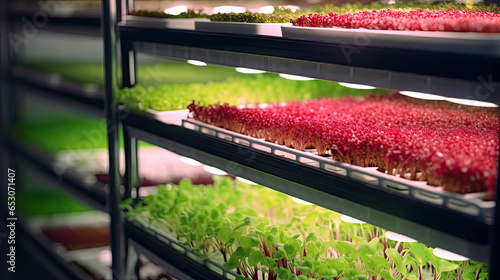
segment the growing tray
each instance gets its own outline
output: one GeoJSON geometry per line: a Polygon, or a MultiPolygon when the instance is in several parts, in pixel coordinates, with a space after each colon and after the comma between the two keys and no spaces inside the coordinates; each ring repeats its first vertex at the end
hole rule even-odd
{"type": "Polygon", "coordinates": [[[500,34],[489,34],[469,32],[450,32],[416,31],[380,30],[358,29],[348,29],[335,27],[331,28],[301,27],[299,26],[282,26],[282,36],[285,38],[338,44],[345,47],[347,52],[353,52],[357,53],[365,47],[374,47],[395,48],[426,51],[475,55],[500,57],[500,34]]]}
{"type": "MultiPolygon", "coordinates": [[[[234,271],[229,271],[223,268],[221,263],[215,261],[207,258],[198,252],[194,251],[190,248],[186,246],[180,244],[178,240],[166,234],[160,230],[144,222],[137,220],[131,221],[131,224],[139,228],[153,237],[160,241],[166,246],[171,248],[178,252],[182,255],[192,260],[201,265],[207,269],[212,271],[216,273],[222,279],[230,279],[232,280],[241,275],[238,274],[234,271]]],[[[135,249],[142,251],[142,245],[135,249]]]]}
{"type": "Polygon", "coordinates": [[[454,211],[462,212],[488,224],[492,224],[494,215],[495,205],[495,201],[484,201],[480,198],[485,197],[485,193],[478,193],[460,194],[443,191],[441,187],[429,186],[426,182],[420,181],[413,181],[395,176],[379,172],[376,167],[360,167],[335,161],[331,159],[317,155],[315,150],[301,151],[290,148],[240,134],[207,124],[191,119],[184,119],[181,124],[184,128],[192,130],[240,145],[248,147],[277,156],[283,157],[296,163],[302,165],[312,166],[336,175],[345,177],[362,182],[371,187],[381,191],[395,193],[406,197],[411,200],[430,203],[454,211]]]}
{"type": "Polygon", "coordinates": [[[214,32],[221,33],[242,34],[247,35],[256,35],[277,36],[282,37],[282,26],[292,25],[288,23],[252,23],[230,22],[217,22],[211,21],[209,22],[195,22],[195,30],[198,31],[214,32]]]}
{"type": "Polygon", "coordinates": [[[188,115],[189,111],[188,109],[177,110],[165,111],[159,111],[147,108],[144,112],[155,119],[156,119],[169,124],[180,125],[178,126],[182,125],[182,120],[188,115]]]}
{"type": "Polygon", "coordinates": [[[209,22],[210,20],[206,18],[178,18],[173,19],[161,18],[155,18],[136,16],[127,15],[125,19],[128,25],[139,27],[156,28],[182,29],[187,30],[195,30],[195,22],[209,22]]]}

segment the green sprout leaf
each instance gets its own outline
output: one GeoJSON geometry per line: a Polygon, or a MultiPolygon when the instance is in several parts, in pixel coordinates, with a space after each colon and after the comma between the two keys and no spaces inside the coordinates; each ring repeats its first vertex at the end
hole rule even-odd
{"type": "Polygon", "coordinates": [[[319,214],[316,212],[309,212],[311,213],[307,214],[303,221],[302,221],[304,225],[308,226],[316,224],[317,221],[319,217],[319,214]]]}
{"type": "Polygon", "coordinates": [[[247,249],[251,247],[251,239],[249,237],[245,236],[241,236],[239,239],[240,245],[242,247],[245,249],[247,249]]]}
{"type": "Polygon", "coordinates": [[[395,280],[395,278],[391,276],[390,271],[388,270],[382,270],[379,275],[385,279],[383,280],[395,280]]]}
{"type": "Polygon", "coordinates": [[[447,261],[443,259],[442,259],[438,261],[436,266],[435,267],[438,272],[443,272],[456,270],[459,267],[458,264],[447,261]]]}
{"type": "Polygon", "coordinates": [[[355,255],[356,251],[356,249],[355,245],[349,242],[343,241],[338,241],[336,244],[337,249],[341,254],[350,255],[355,255]]]}
{"type": "Polygon", "coordinates": [[[253,267],[257,266],[257,265],[264,257],[262,252],[257,250],[251,250],[248,257],[248,264],[253,267]]]}
{"type": "Polygon", "coordinates": [[[221,227],[217,233],[217,237],[225,244],[228,243],[232,232],[231,228],[227,227],[221,227]]]}
{"type": "Polygon", "coordinates": [[[407,270],[405,265],[403,263],[402,257],[398,251],[392,248],[388,248],[385,252],[387,255],[394,263],[397,271],[403,275],[403,276],[406,275],[407,270]]]}
{"type": "Polygon", "coordinates": [[[368,255],[376,255],[377,253],[377,251],[372,247],[366,244],[362,243],[360,244],[359,244],[357,249],[357,253],[359,256],[368,255]]]}

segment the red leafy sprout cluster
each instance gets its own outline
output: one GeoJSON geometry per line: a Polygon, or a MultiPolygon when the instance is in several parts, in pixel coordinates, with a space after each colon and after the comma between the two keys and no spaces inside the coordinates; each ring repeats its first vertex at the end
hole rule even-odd
{"type": "Polygon", "coordinates": [[[319,14],[312,14],[302,16],[295,20],[291,18],[291,22],[294,26],[315,27],[337,27],[349,29],[360,29],[358,28],[381,30],[406,30],[462,32],[500,33],[500,14],[489,12],[457,11],[450,9],[446,11],[431,11],[418,9],[414,11],[403,11],[386,9],[379,11],[374,10],[348,14],[336,14],[331,12],[327,15],[319,14]]]}
{"type": "Polygon", "coordinates": [[[307,148],[315,148],[320,155],[330,155],[334,160],[364,167],[378,167],[379,171],[413,180],[427,181],[429,185],[441,186],[447,191],[459,193],[479,192],[486,191],[493,198],[497,173],[497,159],[499,144],[499,115],[497,109],[465,106],[442,101],[422,101],[392,93],[383,95],[369,95],[362,98],[344,97],[336,99],[327,98],[307,101],[295,101],[240,108],[228,105],[199,106],[194,103],[188,107],[196,120],[236,132],[303,151],[307,148]]]}

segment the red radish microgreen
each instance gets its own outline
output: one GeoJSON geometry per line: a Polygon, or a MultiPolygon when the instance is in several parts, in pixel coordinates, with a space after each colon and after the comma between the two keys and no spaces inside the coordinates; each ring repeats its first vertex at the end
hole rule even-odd
{"type": "Polygon", "coordinates": [[[203,106],[192,103],[188,107],[195,119],[209,124],[299,150],[315,148],[318,154],[330,156],[333,160],[365,167],[377,167],[378,171],[412,180],[424,181],[433,186],[440,186],[447,191],[459,193],[486,192],[491,200],[494,196],[497,172],[497,158],[499,143],[499,116],[497,108],[483,108],[461,105],[443,101],[417,100],[395,93],[380,95],[368,95],[361,98],[343,97],[335,99],[327,98],[303,101],[292,101],[284,103],[273,103],[266,106],[244,106],[240,108],[224,104],[203,106]]]}

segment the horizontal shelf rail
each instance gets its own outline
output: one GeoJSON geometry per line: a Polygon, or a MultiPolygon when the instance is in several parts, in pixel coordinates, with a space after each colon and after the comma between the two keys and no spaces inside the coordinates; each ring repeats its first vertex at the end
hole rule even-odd
{"type": "Polygon", "coordinates": [[[465,98],[496,103],[500,103],[500,88],[497,82],[500,81],[500,56],[473,54],[456,54],[436,51],[412,50],[366,46],[360,51],[346,56],[341,44],[328,43],[288,39],[280,37],[219,33],[173,29],[146,28],[129,25],[122,23],[119,27],[121,40],[134,42],[135,50],[151,54],[188,59],[198,59],[206,62],[232,66],[254,68],[263,70],[308,76],[321,79],[374,85],[378,87],[425,92],[460,98],[465,98]]]}
{"type": "Polygon", "coordinates": [[[12,156],[31,166],[43,176],[59,186],[67,192],[100,211],[108,212],[107,205],[107,194],[108,188],[106,184],[92,180],[92,182],[85,182],[89,174],[81,174],[76,171],[78,170],[63,170],[58,168],[52,156],[33,147],[9,139],[8,144],[8,148],[12,156]]]}
{"type": "Polygon", "coordinates": [[[13,32],[21,31],[26,28],[47,31],[58,32],[68,34],[89,36],[96,37],[102,37],[101,26],[101,12],[99,8],[73,7],[65,6],[57,2],[35,2],[31,5],[22,0],[20,4],[12,2],[12,6],[8,12],[8,18],[12,25],[13,32]]]}
{"type": "Polygon", "coordinates": [[[11,72],[11,77],[15,87],[26,89],[34,93],[53,98],[54,96],[57,101],[61,102],[71,108],[76,108],[76,109],[94,116],[100,117],[104,117],[104,106],[103,91],[98,85],[91,83],[82,83],[71,81],[64,79],[58,74],[50,74],[21,67],[15,67],[11,72]]]}
{"type": "Polygon", "coordinates": [[[124,223],[126,236],[132,240],[132,242],[138,253],[145,255],[146,257],[164,268],[166,272],[179,279],[236,279],[237,273],[223,269],[222,265],[207,259],[201,259],[197,253],[182,245],[175,239],[153,228],[147,227],[137,221],[127,221],[124,223]]]}
{"type": "MultiPolygon", "coordinates": [[[[89,279],[91,276],[83,271],[82,269],[60,256],[55,249],[53,242],[43,235],[30,229],[21,219],[18,219],[16,225],[19,232],[19,240],[23,241],[19,244],[24,247],[26,251],[31,253],[34,258],[46,269],[50,272],[55,279],[89,279]]],[[[19,266],[28,268],[25,263],[19,266]]]]}

